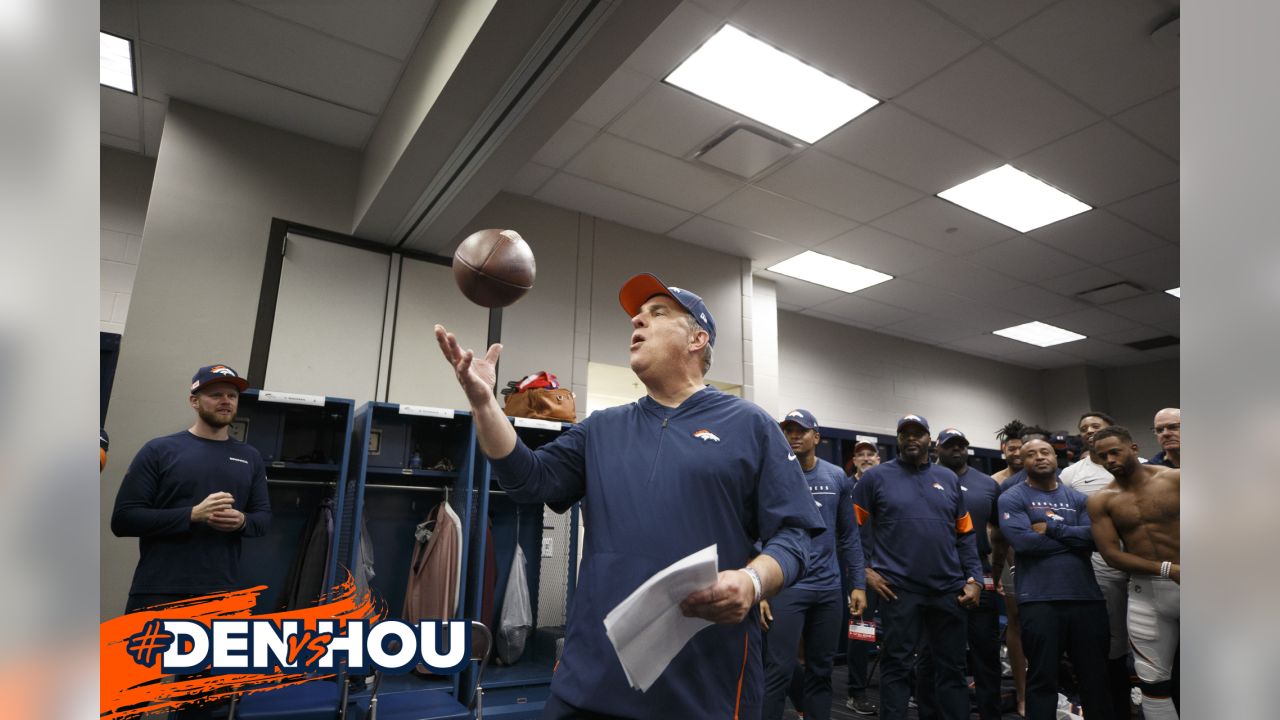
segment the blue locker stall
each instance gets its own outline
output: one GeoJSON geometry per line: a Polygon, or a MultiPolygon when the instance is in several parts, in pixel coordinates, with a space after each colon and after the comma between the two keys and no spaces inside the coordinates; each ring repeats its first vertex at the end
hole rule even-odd
{"type": "MultiPolygon", "coordinates": [[[[526,574],[533,624],[521,656],[508,666],[491,659],[483,679],[485,718],[540,718],[562,642],[568,605],[575,589],[578,560],[579,504],[575,505],[549,524],[544,519],[544,505],[516,503],[501,489],[487,460],[480,455],[477,470],[479,497],[477,518],[488,518],[492,532],[487,532],[483,520],[473,523],[471,564],[469,568],[469,615],[489,624],[486,614],[491,615],[495,640],[500,630],[500,619],[517,542],[526,556],[526,574]],[[491,596],[486,600],[485,566],[487,554],[492,556],[493,580],[491,596]],[[490,534],[492,539],[492,553],[488,553],[490,534]]],[[[572,425],[553,421],[512,418],[517,434],[532,449],[551,441],[572,425]]]]}
{"type": "MultiPolygon", "coordinates": [[[[348,484],[349,443],[354,413],[353,400],[250,389],[240,395],[239,410],[231,428],[232,436],[257,448],[266,464],[272,516],[271,528],[265,536],[243,540],[244,580],[247,586],[265,585],[269,588],[259,596],[256,614],[315,604],[338,577],[340,520],[346,512],[347,493],[339,491],[348,484]]],[[[324,681],[247,696],[237,702],[237,718],[332,718],[340,702],[340,687],[344,679],[341,673],[337,682],[324,681]]]]}
{"type": "MultiPolygon", "coordinates": [[[[342,556],[347,567],[358,567],[364,560],[359,531],[362,518],[372,556],[373,575],[369,586],[386,604],[387,618],[402,619],[419,524],[425,524],[441,503],[447,503],[460,522],[462,542],[456,605],[451,619],[465,619],[470,529],[474,499],[471,481],[476,453],[473,422],[469,412],[394,403],[372,402],[360,407],[352,437],[354,481],[349,485],[349,516],[343,524],[342,556]]],[[[459,675],[440,676],[411,673],[383,675],[378,691],[378,717],[453,718],[466,699],[459,697],[459,675]]],[[[354,678],[350,717],[367,717],[371,678],[354,678]]]]}

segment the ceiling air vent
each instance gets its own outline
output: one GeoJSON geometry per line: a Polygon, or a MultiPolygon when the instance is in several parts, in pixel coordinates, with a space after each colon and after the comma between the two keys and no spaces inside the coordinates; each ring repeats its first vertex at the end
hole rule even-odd
{"type": "Polygon", "coordinates": [[[1142,351],[1178,345],[1180,341],[1176,336],[1167,335],[1128,343],[1124,344],[1136,350],[1142,351]]]}
{"type": "Polygon", "coordinates": [[[796,150],[797,146],[752,127],[739,125],[730,128],[715,138],[695,154],[694,159],[746,179],[754,178],[796,150]]]}
{"type": "Polygon", "coordinates": [[[1146,293],[1145,289],[1131,283],[1122,281],[1078,293],[1077,298],[1096,304],[1106,304],[1141,295],[1146,293]]]}

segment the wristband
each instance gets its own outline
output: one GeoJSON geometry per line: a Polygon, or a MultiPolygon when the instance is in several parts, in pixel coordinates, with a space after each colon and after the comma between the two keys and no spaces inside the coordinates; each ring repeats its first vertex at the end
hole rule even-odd
{"type": "Polygon", "coordinates": [[[1172,564],[1170,561],[1165,561],[1161,563],[1160,568],[1159,576],[1162,578],[1167,579],[1170,577],[1172,564]]]}
{"type": "Polygon", "coordinates": [[[751,580],[754,588],[754,597],[753,604],[758,603],[762,600],[762,583],[758,572],[753,568],[748,566],[740,569],[740,570],[747,574],[751,580]]]}

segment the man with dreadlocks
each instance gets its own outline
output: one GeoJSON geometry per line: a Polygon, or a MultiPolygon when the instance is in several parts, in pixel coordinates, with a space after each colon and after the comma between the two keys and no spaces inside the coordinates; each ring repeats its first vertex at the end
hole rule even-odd
{"type": "MultiPolygon", "coordinates": [[[[992,562],[992,576],[998,578],[997,588],[1004,601],[1007,618],[1005,641],[1013,676],[1017,700],[1018,715],[1025,715],[1026,661],[1022,646],[1014,582],[1013,558],[1009,544],[995,526],[991,530],[992,562]]],[[[1022,471],[1023,461],[1020,453],[1023,442],[1023,434],[1030,428],[1015,418],[996,432],[1007,467],[991,476],[1000,484],[1000,492],[1007,488],[1006,480],[1022,471]]]]}

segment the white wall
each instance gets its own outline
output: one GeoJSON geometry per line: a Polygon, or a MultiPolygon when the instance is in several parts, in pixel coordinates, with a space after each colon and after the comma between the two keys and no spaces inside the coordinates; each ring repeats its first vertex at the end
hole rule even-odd
{"type": "Polygon", "coordinates": [[[135,275],[141,251],[145,218],[155,167],[153,159],[103,146],[100,150],[100,331],[123,334],[130,304],[135,275]]]}
{"type": "Polygon", "coordinates": [[[820,423],[827,426],[892,433],[898,417],[910,413],[924,415],[936,431],[952,425],[966,433],[975,447],[997,447],[994,431],[1015,417],[1028,422],[1042,422],[1045,411],[1039,371],[1021,368],[781,310],[777,315],[780,403],[787,408],[802,407],[812,411],[820,423]]]}
{"type": "Polygon", "coordinates": [[[170,102],[147,209],[142,248],[129,309],[129,331],[123,341],[106,426],[112,437],[112,461],[101,477],[101,610],[105,618],[117,615],[123,607],[137,556],[137,539],[117,539],[109,533],[109,516],[127,462],[146,440],[190,425],[192,416],[186,400],[190,376],[197,367],[217,360],[247,371],[271,219],[276,216],[327,229],[348,229],[352,218],[356,153],[176,101],[170,102]]]}
{"type": "Polygon", "coordinates": [[[1176,360],[1167,360],[1140,366],[1112,368],[1105,371],[1105,383],[1108,400],[1108,409],[1117,422],[1131,431],[1144,457],[1149,457],[1161,451],[1150,430],[1157,410],[1167,407],[1180,407],[1180,395],[1179,384],[1180,362],[1176,360]]]}

